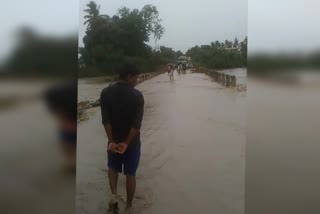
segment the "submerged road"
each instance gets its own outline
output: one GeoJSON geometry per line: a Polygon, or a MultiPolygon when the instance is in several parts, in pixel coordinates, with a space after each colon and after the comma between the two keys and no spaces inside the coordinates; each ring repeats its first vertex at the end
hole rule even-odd
{"type": "MultiPolygon", "coordinates": [[[[245,140],[245,128],[246,92],[239,92],[233,88],[225,88],[204,74],[187,72],[187,74],[175,75],[175,79],[171,81],[165,73],[136,86],[144,94],[145,102],[145,111],[142,131],[141,129],[142,152],[140,165],[137,174],[137,190],[134,205],[137,209],[136,213],[157,214],[170,213],[199,214],[203,213],[244,214],[245,140]]],[[[100,108],[95,108],[88,111],[90,119],[79,124],[78,129],[77,196],[77,214],[93,213],[100,214],[105,212],[109,193],[109,189],[106,174],[106,147],[107,139],[101,124],[100,108]]],[[[124,175],[119,182],[119,190],[121,195],[125,196],[124,175]]],[[[86,94],[95,94],[95,99],[99,97],[100,89],[86,94]]],[[[81,89],[78,93],[81,97],[81,89]]]]}

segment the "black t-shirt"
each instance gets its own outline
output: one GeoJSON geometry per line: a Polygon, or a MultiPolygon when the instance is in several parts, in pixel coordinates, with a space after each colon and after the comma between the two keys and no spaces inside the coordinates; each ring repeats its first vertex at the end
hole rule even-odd
{"type": "MultiPolygon", "coordinates": [[[[144,110],[144,99],[142,93],[127,84],[128,83],[119,82],[103,89],[100,98],[102,120],[103,126],[109,123],[112,127],[113,140],[117,143],[121,142],[127,139],[130,129],[133,128],[140,129],[142,121],[144,110]]],[[[136,138],[130,144],[140,143],[140,134],[138,134],[136,138]]]]}

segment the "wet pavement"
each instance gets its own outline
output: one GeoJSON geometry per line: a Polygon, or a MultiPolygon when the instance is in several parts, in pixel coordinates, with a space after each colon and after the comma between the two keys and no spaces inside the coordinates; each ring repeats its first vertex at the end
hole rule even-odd
{"type": "MultiPolygon", "coordinates": [[[[137,86],[144,96],[145,100],[145,112],[141,131],[142,149],[141,161],[137,174],[137,190],[134,204],[137,213],[157,214],[192,213],[209,213],[240,214],[244,213],[244,187],[246,126],[245,122],[246,110],[246,92],[240,92],[233,88],[225,88],[204,74],[188,72],[180,75],[176,73],[173,81],[165,74],[160,75],[137,86]]],[[[107,139],[101,122],[100,107],[87,110],[90,120],[82,122],[78,125],[77,200],[77,214],[94,213],[105,213],[107,200],[110,194],[106,172],[106,149],[107,139]]],[[[86,87],[85,94],[92,94],[92,96],[99,97],[101,90],[101,83],[86,87]]],[[[119,185],[120,194],[125,196],[124,176],[120,176],[119,185]]],[[[83,92],[79,87],[79,97],[83,92]]]]}

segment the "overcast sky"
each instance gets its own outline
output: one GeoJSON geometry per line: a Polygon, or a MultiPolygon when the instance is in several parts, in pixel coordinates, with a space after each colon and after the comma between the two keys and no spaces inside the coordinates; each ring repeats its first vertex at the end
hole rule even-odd
{"type": "Polygon", "coordinates": [[[1,2],[1,11],[0,15],[1,21],[0,46],[0,61],[4,58],[14,46],[15,42],[14,32],[21,26],[24,25],[30,26],[40,32],[45,34],[61,36],[72,33],[77,33],[79,21],[79,0],[55,0],[51,1],[47,0],[30,0],[26,1],[15,0],[1,2]]]}
{"type": "Polygon", "coordinates": [[[308,51],[320,48],[320,17],[319,13],[320,5],[320,0],[248,0],[248,33],[249,43],[248,47],[249,53],[261,50],[271,52],[275,52],[281,50],[291,51],[300,50],[308,51]]]}
{"type": "MultiPolygon", "coordinates": [[[[259,51],[296,50],[311,50],[320,48],[320,32],[319,28],[320,18],[319,13],[320,1],[316,0],[247,0],[212,0],[199,0],[195,1],[175,0],[95,0],[101,7],[101,13],[114,15],[119,7],[124,6],[141,9],[147,3],[157,6],[166,31],[159,44],[185,51],[195,45],[207,44],[215,40],[233,40],[235,36],[242,40],[247,33],[248,27],[249,52],[259,51]]],[[[90,0],[58,0],[51,1],[37,0],[23,1],[19,0],[10,0],[2,3],[1,7],[0,60],[7,55],[14,45],[14,33],[20,25],[28,25],[43,33],[54,35],[63,35],[75,32],[79,29],[79,39],[81,44],[85,29],[83,25],[83,9],[90,0]]],[[[153,41],[149,44],[154,46],[153,41]]]]}
{"type": "MultiPolygon", "coordinates": [[[[224,41],[227,39],[233,41],[236,36],[242,41],[247,34],[247,0],[199,0],[195,1],[175,0],[95,0],[96,3],[101,5],[100,12],[102,14],[106,14],[111,16],[116,14],[118,9],[122,6],[125,6],[131,9],[135,8],[140,9],[147,4],[151,4],[156,6],[159,12],[159,16],[163,20],[162,24],[165,29],[165,34],[158,43],[158,45],[164,45],[171,48],[184,51],[196,45],[208,44],[213,41],[217,40],[224,41]]],[[[80,0],[80,23],[84,22],[83,18],[84,14],[83,10],[85,6],[91,0],[80,0]]],[[[85,33],[85,27],[81,23],[79,31],[79,44],[83,46],[82,39],[85,33]]],[[[154,42],[153,40],[148,44],[154,47],[154,42]]]]}

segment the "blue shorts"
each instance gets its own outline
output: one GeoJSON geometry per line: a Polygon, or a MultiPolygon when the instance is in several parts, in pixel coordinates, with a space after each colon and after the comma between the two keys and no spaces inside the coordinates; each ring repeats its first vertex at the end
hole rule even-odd
{"type": "Polygon", "coordinates": [[[131,176],[135,176],[139,164],[140,158],[141,143],[140,142],[133,145],[129,145],[125,153],[123,154],[113,153],[109,151],[108,152],[108,168],[118,172],[122,174],[122,169],[123,167],[124,174],[127,175],[131,176]]]}

